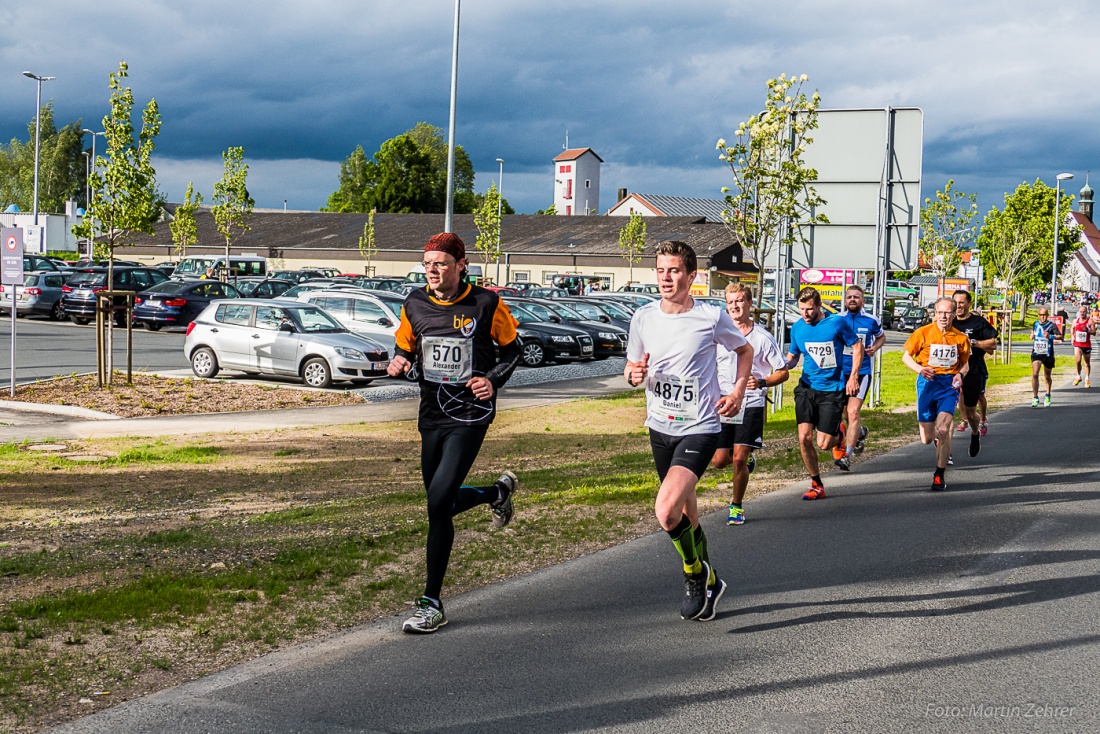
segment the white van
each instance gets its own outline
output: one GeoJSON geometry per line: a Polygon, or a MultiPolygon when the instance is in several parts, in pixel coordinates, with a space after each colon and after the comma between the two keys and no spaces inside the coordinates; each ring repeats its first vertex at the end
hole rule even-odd
{"type": "MultiPolygon", "coordinates": [[[[427,282],[426,274],[423,265],[417,264],[409,271],[404,280],[409,283],[423,284],[427,282]]],[[[481,265],[467,263],[468,277],[469,282],[480,285],[483,281],[483,271],[481,265]]]]}
{"type": "MultiPolygon", "coordinates": [[[[172,277],[177,279],[190,278],[195,278],[203,276],[208,268],[213,268],[220,273],[225,267],[225,256],[206,255],[184,257],[173,272],[172,277]]],[[[243,276],[267,276],[267,265],[266,258],[257,256],[231,256],[229,260],[230,264],[230,277],[243,276]]]]}

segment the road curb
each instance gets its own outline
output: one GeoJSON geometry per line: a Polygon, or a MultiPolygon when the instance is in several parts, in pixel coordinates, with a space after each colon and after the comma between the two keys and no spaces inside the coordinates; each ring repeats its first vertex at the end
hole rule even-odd
{"type": "Polygon", "coordinates": [[[12,410],[21,412],[40,413],[69,416],[93,420],[120,420],[121,416],[74,406],[42,404],[17,401],[0,401],[0,409],[12,410]]]}

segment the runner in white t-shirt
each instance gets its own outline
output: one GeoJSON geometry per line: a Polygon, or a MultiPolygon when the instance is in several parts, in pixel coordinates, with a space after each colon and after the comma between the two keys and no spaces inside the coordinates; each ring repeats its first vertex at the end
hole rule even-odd
{"type": "Polygon", "coordinates": [[[647,400],[646,426],[650,429],[650,442],[661,485],[655,502],[655,514],[662,528],[669,534],[682,559],[685,578],[685,593],[681,608],[682,619],[712,620],[726,585],[710,566],[705,535],[700,525],[695,487],[714,454],[721,428],[718,415],[735,415],[741,409],[752,361],[752,349],[723,310],[694,300],[689,293],[698,264],[694,250],[681,241],[661,242],[656,249],[656,276],[662,299],[638,308],[631,321],[624,378],[633,386],[645,385],[647,400]],[[730,393],[723,395],[718,379],[717,350],[720,345],[738,354],[740,366],[730,393]]]}
{"type": "MultiPolygon", "coordinates": [[[[753,301],[751,289],[740,284],[729,284],[725,291],[728,312],[742,334],[753,348],[753,364],[741,413],[731,418],[722,418],[722,433],[712,463],[715,468],[723,468],[733,463],[732,499],[729,506],[728,525],[741,525],[745,520],[742,505],[750,474],[755,467],[754,450],[762,447],[767,390],[786,381],[789,375],[781,349],[772,335],[761,325],[754,322],[752,316],[753,301]]],[[[724,394],[732,391],[738,363],[736,355],[720,345],[718,349],[719,379],[724,394]]]]}

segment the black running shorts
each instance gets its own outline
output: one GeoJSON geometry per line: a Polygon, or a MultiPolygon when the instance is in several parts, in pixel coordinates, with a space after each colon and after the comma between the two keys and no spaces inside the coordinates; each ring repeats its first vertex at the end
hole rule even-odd
{"type": "Polygon", "coordinates": [[[984,394],[988,377],[988,373],[982,372],[979,373],[969,372],[962,378],[962,386],[963,404],[967,407],[974,407],[978,405],[980,397],[984,394]]]}
{"type": "Polygon", "coordinates": [[[795,387],[794,392],[796,423],[801,424],[807,423],[814,425],[819,432],[831,435],[839,435],[839,429],[846,400],[845,391],[826,392],[818,391],[800,384],[795,387]]]}
{"type": "Polygon", "coordinates": [[[687,468],[697,477],[701,477],[713,458],[718,443],[719,433],[707,434],[695,434],[683,436],[673,436],[650,429],[649,434],[655,464],[659,478],[663,482],[671,466],[681,466],[687,468]]]}
{"type": "Polygon", "coordinates": [[[722,423],[722,431],[719,438],[717,448],[719,450],[730,450],[736,445],[745,445],[757,450],[763,448],[762,435],[764,427],[765,406],[746,408],[741,424],[722,423]]]}
{"type": "Polygon", "coordinates": [[[1041,362],[1045,369],[1050,370],[1054,368],[1055,362],[1055,357],[1052,355],[1043,355],[1032,353],[1031,358],[1031,362],[1041,362]]]}

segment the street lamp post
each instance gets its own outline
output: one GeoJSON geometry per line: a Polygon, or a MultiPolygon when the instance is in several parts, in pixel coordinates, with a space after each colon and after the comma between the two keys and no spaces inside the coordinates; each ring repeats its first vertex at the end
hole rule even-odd
{"type": "Polygon", "coordinates": [[[1062,173],[1057,175],[1056,180],[1056,200],[1053,249],[1053,268],[1051,292],[1051,312],[1052,318],[1057,307],[1058,271],[1058,253],[1060,218],[1060,183],[1065,180],[1069,180],[1075,177],[1070,173],[1062,173]]]}
{"type": "Polygon", "coordinates": [[[34,218],[34,225],[38,226],[38,202],[39,180],[40,140],[41,87],[43,82],[53,80],[57,77],[49,76],[40,76],[24,70],[23,75],[37,81],[36,113],[35,159],[33,204],[34,218]]]}
{"type": "Polygon", "coordinates": [[[497,245],[496,282],[500,286],[500,265],[499,261],[501,248],[502,212],[502,189],[503,167],[504,160],[500,158],[495,159],[500,165],[500,171],[498,179],[498,240],[497,245]]]}
{"type": "Polygon", "coordinates": [[[87,133],[91,135],[91,171],[88,180],[89,193],[88,206],[85,216],[91,218],[89,230],[89,257],[94,258],[94,216],[91,210],[91,200],[90,195],[91,175],[94,175],[96,171],[96,136],[105,136],[106,132],[96,132],[90,129],[82,129],[82,133],[87,133]]]}
{"type": "Polygon", "coordinates": [[[455,135],[458,61],[460,18],[460,0],[455,0],[452,65],[450,106],[449,117],[448,153],[445,211],[445,232],[453,232],[453,215],[455,152],[455,135]]]}

